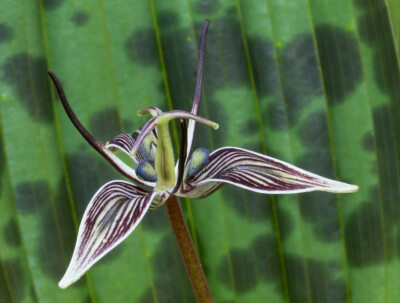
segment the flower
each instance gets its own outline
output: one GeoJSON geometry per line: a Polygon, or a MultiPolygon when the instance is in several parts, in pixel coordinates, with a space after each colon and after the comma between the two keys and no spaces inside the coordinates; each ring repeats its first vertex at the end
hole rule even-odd
{"type": "Polygon", "coordinates": [[[353,192],[358,190],[357,186],[328,179],[306,171],[287,163],[258,153],[235,147],[224,147],[211,152],[201,147],[192,152],[193,141],[196,121],[217,129],[219,125],[197,115],[201,97],[202,83],[202,74],[206,37],[209,21],[205,21],[200,44],[195,94],[191,112],[176,110],[164,112],[157,108],[151,107],[139,111],[138,115],[149,114],[153,117],[139,130],[132,134],[119,134],[104,146],[92,136],[81,124],[70,107],[60,83],[52,72],[48,71],[56,87],[65,110],[71,121],[86,140],[123,175],[135,183],[119,180],[110,181],[101,187],[94,195],[87,207],[81,222],[74,252],[66,273],[58,285],[62,288],[66,288],[81,277],[87,270],[129,235],[141,221],[147,211],[158,207],[164,203],[170,195],[200,199],[208,196],[227,183],[249,190],[266,194],[287,194],[314,191],[323,191],[337,193],[353,192]],[[176,165],[168,125],[172,119],[180,119],[181,131],[181,143],[179,157],[176,165]],[[136,170],[127,165],[113,153],[119,150],[127,154],[136,164],[136,170]],[[183,118],[189,120],[188,128],[183,118]]]}

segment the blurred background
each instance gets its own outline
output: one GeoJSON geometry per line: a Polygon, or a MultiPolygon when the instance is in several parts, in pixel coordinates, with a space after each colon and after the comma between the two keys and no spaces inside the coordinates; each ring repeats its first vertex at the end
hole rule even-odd
{"type": "MultiPolygon", "coordinates": [[[[190,110],[195,85],[198,43],[204,19],[211,20],[207,42],[201,115],[220,123],[218,132],[199,125],[194,144],[211,150],[228,145],[242,147],[273,156],[324,176],[359,185],[359,193],[342,195],[315,193],[274,196],[262,195],[227,186],[204,200],[181,200],[187,220],[213,294],[217,302],[400,302],[400,64],[400,2],[393,0],[236,0],[156,0],[142,1],[2,0],[0,7],[0,302],[194,302],[194,296],[170,227],[164,206],[148,214],[134,233],[94,267],[77,283],[66,290],[60,290],[57,285],[70,260],[80,219],[90,198],[101,185],[112,179],[124,179],[81,138],[68,119],[46,74],[46,68],[54,71],[64,86],[72,107],[83,124],[103,143],[122,132],[133,132],[146,121],[136,115],[137,110],[149,106],[190,110]]],[[[179,143],[179,133],[174,132],[174,142],[179,143]]]]}

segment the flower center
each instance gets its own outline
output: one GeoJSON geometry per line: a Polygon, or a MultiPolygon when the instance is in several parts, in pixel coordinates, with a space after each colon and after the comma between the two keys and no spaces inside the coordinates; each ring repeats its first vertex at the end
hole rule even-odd
{"type": "MultiPolygon", "coordinates": [[[[178,118],[182,118],[191,119],[217,129],[219,127],[218,124],[196,115],[187,112],[175,110],[163,113],[162,111],[154,107],[149,108],[143,109],[138,112],[139,115],[147,113],[151,114],[154,117],[142,129],[146,132],[142,134],[143,138],[135,143],[137,145],[145,143],[145,136],[156,126],[158,135],[154,164],[154,171],[152,170],[153,166],[149,163],[139,165],[137,169],[138,175],[147,180],[156,181],[155,191],[164,192],[170,189],[174,188],[176,182],[175,169],[175,162],[172,142],[169,130],[169,121],[178,118]]],[[[196,159],[198,164],[191,161],[189,162],[193,164],[189,174],[198,170],[198,167],[202,167],[205,165],[201,165],[209,155],[201,151],[196,159]]],[[[132,151],[135,155],[138,147],[132,151]]]]}

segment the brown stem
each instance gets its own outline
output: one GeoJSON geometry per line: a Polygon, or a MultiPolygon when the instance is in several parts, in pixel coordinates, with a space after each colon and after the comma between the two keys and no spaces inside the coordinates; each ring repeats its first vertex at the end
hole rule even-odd
{"type": "Polygon", "coordinates": [[[176,196],[171,195],[166,202],[166,205],[170,221],[186,268],[193,289],[198,302],[202,303],[205,302],[214,302],[213,298],[211,293],[201,265],[196,252],[185,221],[183,215],[181,207],[176,196]]]}

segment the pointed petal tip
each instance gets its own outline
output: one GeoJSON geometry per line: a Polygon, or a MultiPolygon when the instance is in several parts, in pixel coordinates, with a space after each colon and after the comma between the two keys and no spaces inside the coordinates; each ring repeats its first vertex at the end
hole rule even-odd
{"type": "Polygon", "coordinates": [[[83,272],[72,271],[71,273],[70,268],[68,268],[66,272],[62,278],[59,282],[58,285],[61,289],[65,289],[67,288],[81,278],[82,276],[85,272],[81,273],[83,272]]]}
{"type": "Polygon", "coordinates": [[[68,278],[67,273],[66,273],[63,278],[62,278],[58,284],[59,288],[64,289],[65,289],[71,285],[74,281],[68,278]]]}
{"type": "Polygon", "coordinates": [[[64,289],[65,289],[71,284],[67,284],[65,281],[61,280],[58,284],[59,288],[64,289]]]}
{"type": "Polygon", "coordinates": [[[357,185],[347,184],[346,185],[344,188],[345,192],[344,190],[344,193],[351,193],[356,192],[360,189],[359,188],[357,185]]]}
{"type": "Polygon", "coordinates": [[[346,183],[337,181],[333,181],[331,185],[327,191],[329,192],[336,193],[353,193],[358,191],[359,189],[360,188],[356,185],[346,183]]]}

